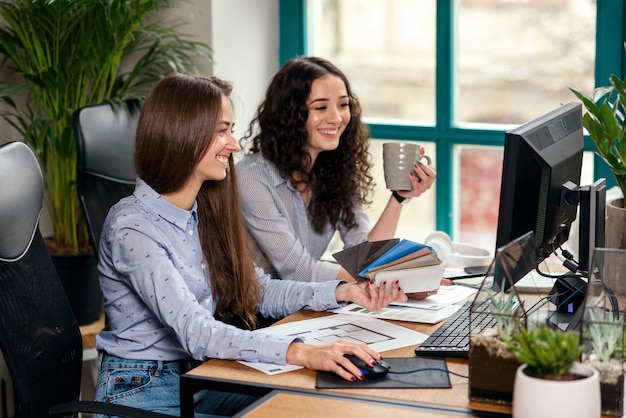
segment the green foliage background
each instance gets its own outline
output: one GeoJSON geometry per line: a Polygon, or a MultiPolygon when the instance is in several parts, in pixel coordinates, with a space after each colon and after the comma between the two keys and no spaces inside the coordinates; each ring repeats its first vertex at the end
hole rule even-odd
{"type": "Polygon", "coordinates": [[[143,99],[154,83],[173,72],[195,72],[194,58],[210,60],[211,47],[182,33],[180,21],[157,19],[157,11],[170,7],[170,0],[0,0],[0,13],[4,20],[0,29],[0,58],[5,75],[9,69],[10,79],[0,80],[0,103],[4,103],[9,110],[0,114],[9,123],[23,136],[23,140],[33,148],[41,163],[45,178],[47,202],[53,225],[53,240],[60,253],[70,254],[84,251],[89,246],[87,231],[81,216],[75,189],[76,152],[71,122],[73,112],[83,106],[132,98],[143,99]]]}

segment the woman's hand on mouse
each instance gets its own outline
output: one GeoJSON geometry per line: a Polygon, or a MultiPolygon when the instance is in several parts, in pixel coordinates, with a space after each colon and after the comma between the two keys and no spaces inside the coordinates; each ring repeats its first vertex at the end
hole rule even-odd
{"type": "Polygon", "coordinates": [[[316,345],[294,342],[289,346],[286,357],[287,363],[303,366],[309,369],[316,370],[333,372],[342,378],[348,381],[362,380],[365,377],[358,367],[345,357],[345,354],[351,354],[358,357],[367,363],[373,366],[377,361],[382,360],[382,356],[377,352],[364,344],[345,340],[339,340],[332,343],[321,345],[316,345]]]}
{"type": "Polygon", "coordinates": [[[337,286],[335,295],[337,301],[342,302],[351,301],[363,307],[371,312],[377,312],[381,310],[392,302],[397,301],[405,302],[409,299],[400,288],[398,280],[392,282],[390,293],[386,292],[386,282],[382,282],[378,288],[372,281],[344,283],[337,286]]]}

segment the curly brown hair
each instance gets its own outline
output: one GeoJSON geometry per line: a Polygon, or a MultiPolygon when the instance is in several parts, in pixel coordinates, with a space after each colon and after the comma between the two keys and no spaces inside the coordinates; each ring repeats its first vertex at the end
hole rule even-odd
{"type": "Polygon", "coordinates": [[[320,233],[329,222],[335,229],[340,221],[349,229],[358,226],[354,213],[354,207],[359,201],[365,204],[372,203],[369,199],[375,185],[370,171],[372,165],[369,147],[370,129],[361,121],[361,106],[345,74],[329,61],[319,57],[297,57],[287,62],[274,76],[267,90],[266,95],[241,142],[242,149],[253,138],[249,153],[262,152],[263,156],[274,163],[283,177],[290,179],[294,186],[303,183],[310,186],[311,192],[308,210],[313,228],[320,233]],[[308,117],[307,101],[314,81],[329,74],[339,77],[344,82],[349,98],[351,119],[341,137],[338,148],[320,153],[311,168],[311,158],[307,152],[308,136],[306,125],[308,117]],[[294,173],[299,173],[301,177],[297,182],[294,178],[294,173]],[[255,128],[259,129],[254,137],[255,128]]]}

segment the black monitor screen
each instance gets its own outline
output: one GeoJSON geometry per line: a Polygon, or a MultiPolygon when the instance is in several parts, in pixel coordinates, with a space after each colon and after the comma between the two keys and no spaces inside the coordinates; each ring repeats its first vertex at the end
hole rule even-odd
{"type": "Polygon", "coordinates": [[[538,262],[547,257],[568,239],[571,225],[576,217],[577,205],[566,205],[561,203],[562,186],[569,181],[579,186],[583,153],[583,141],[582,108],[581,103],[570,103],[505,133],[504,154],[496,244],[496,250],[530,231],[534,232],[538,254],[538,262]]]}

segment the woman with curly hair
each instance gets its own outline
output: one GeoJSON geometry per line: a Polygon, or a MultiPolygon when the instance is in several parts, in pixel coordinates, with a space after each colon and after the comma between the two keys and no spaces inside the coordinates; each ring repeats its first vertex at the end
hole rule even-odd
{"type": "Polygon", "coordinates": [[[298,57],[287,62],[274,76],[241,145],[252,139],[249,155],[236,164],[245,225],[252,239],[256,262],[273,275],[282,279],[304,281],[353,280],[349,274],[336,263],[320,260],[337,229],[346,248],[363,242],[393,238],[403,206],[412,198],[420,195],[432,186],[436,173],[430,166],[414,165],[414,176],[410,176],[412,190],[394,192],[373,229],[363,207],[369,204],[374,185],[371,173],[372,161],[368,150],[369,128],[361,121],[361,106],[346,76],[329,61],[318,57],[298,57]]]}

